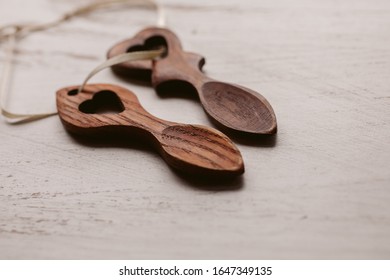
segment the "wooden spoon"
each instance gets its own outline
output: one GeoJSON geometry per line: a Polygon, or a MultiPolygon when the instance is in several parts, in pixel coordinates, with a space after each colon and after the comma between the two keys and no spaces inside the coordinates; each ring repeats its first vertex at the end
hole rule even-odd
{"type": "Polygon", "coordinates": [[[134,93],[121,87],[107,84],[86,85],[82,92],[78,93],[79,86],[67,87],[57,91],[57,106],[60,117],[65,127],[73,133],[82,134],[110,133],[114,132],[136,134],[141,135],[153,143],[167,163],[177,169],[191,173],[199,173],[225,175],[241,175],[244,171],[243,161],[239,151],[229,138],[217,130],[203,126],[174,123],[157,118],[149,114],[140,104],[134,93]],[[110,112],[104,111],[109,106],[110,112]]]}
{"type": "Polygon", "coordinates": [[[153,61],[142,61],[122,63],[112,67],[115,73],[124,74],[133,78],[151,79],[153,87],[158,91],[164,83],[175,81],[181,81],[191,84],[196,90],[204,109],[211,119],[224,127],[235,131],[256,134],[274,134],[277,130],[277,126],[276,117],[272,108],[268,101],[261,95],[254,91],[241,86],[217,81],[206,76],[201,70],[206,60],[200,55],[183,51],[179,40],[175,34],[168,29],[152,27],[143,30],[132,38],[117,44],[111,48],[107,54],[108,58],[127,52],[141,50],[158,48],[162,46],[166,48],[166,54],[158,60],[153,61]]]}

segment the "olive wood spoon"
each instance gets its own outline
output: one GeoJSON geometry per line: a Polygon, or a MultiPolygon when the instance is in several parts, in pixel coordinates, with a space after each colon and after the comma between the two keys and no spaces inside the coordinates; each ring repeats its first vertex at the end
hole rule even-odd
{"type": "Polygon", "coordinates": [[[183,51],[181,44],[177,36],[169,30],[164,28],[151,27],[141,31],[132,38],[119,43],[113,46],[108,52],[107,57],[110,58],[120,54],[133,51],[158,48],[162,46],[166,48],[166,53],[160,58],[154,61],[137,61],[122,63],[111,67],[115,73],[125,75],[133,78],[150,79],[154,88],[158,91],[164,83],[178,81],[189,83],[195,88],[205,111],[215,122],[225,128],[231,129],[235,131],[256,134],[274,134],[277,130],[277,126],[276,117],[272,108],[268,101],[261,95],[254,91],[241,86],[217,81],[206,76],[201,70],[206,60],[200,55],[183,51]]]}
{"type": "Polygon", "coordinates": [[[160,119],[151,115],[142,107],[134,93],[121,87],[107,84],[86,85],[82,91],[78,93],[79,86],[67,87],[57,91],[57,106],[59,115],[65,127],[71,132],[79,134],[118,133],[143,136],[153,143],[165,161],[174,168],[191,173],[197,173],[227,175],[241,175],[244,171],[243,161],[239,151],[229,138],[217,130],[203,126],[176,123],[160,119]],[[107,105],[111,108],[110,112],[101,112],[103,106],[107,111],[107,105]]]}

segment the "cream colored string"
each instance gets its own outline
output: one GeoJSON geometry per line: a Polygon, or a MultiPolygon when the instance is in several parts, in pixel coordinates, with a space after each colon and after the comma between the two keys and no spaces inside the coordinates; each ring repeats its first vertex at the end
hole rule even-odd
{"type": "MultiPolygon", "coordinates": [[[[27,122],[51,116],[57,114],[57,112],[52,112],[37,114],[19,114],[8,111],[4,106],[4,100],[6,99],[9,92],[9,86],[14,59],[17,40],[33,32],[42,31],[57,26],[62,23],[67,21],[74,17],[84,15],[104,7],[109,7],[115,4],[131,4],[131,6],[135,6],[139,5],[146,6],[148,4],[156,10],[158,15],[157,22],[158,26],[165,26],[165,16],[162,7],[152,0],[145,1],[129,0],[107,0],[109,1],[98,2],[79,8],[69,13],[65,14],[57,20],[43,24],[29,25],[9,25],[0,28],[0,43],[7,40],[8,44],[6,51],[6,58],[4,63],[2,79],[0,81],[0,105],[1,113],[9,123],[18,123],[27,122]]],[[[97,67],[88,75],[80,89],[81,90],[90,78],[103,69],[114,65],[128,61],[151,59],[156,58],[162,54],[164,50],[155,50],[153,51],[147,51],[133,52],[119,55],[106,61],[97,67]]]]}

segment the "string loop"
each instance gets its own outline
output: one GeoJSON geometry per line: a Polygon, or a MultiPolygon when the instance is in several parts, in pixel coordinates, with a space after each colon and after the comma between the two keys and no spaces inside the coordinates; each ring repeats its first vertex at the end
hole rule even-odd
{"type": "MultiPolygon", "coordinates": [[[[157,13],[157,26],[165,26],[165,17],[163,9],[158,3],[153,0],[107,0],[80,7],[70,12],[64,14],[56,20],[51,22],[40,24],[11,24],[0,27],[0,43],[4,41],[8,42],[8,47],[6,50],[6,58],[4,63],[2,79],[0,82],[0,105],[1,113],[9,123],[22,123],[40,119],[57,114],[57,112],[52,112],[37,114],[20,114],[11,112],[4,108],[4,101],[8,93],[8,86],[11,75],[17,40],[34,32],[43,31],[61,24],[77,16],[81,16],[101,8],[109,7],[115,4],[130,4],[133,6],[147,6],[148,3],[157,13]]],[[[156,51],[148,51],[124,54],[119,57],[113,57],[97,67],[88,76],[80,89],[81,89],[90,78],[98,72],[107,67],[127,61],[138,60],[153,59],[161,55],[162,51],[158,50],[156,51]]]]}
{"type": "Polygon", "coordinates": [[[19,25],[8,25],[0,28],[0,42],[7,39],[12,36],[16,36],[16,34],[20,32],[23,28],[23,26],[19,25]]]}

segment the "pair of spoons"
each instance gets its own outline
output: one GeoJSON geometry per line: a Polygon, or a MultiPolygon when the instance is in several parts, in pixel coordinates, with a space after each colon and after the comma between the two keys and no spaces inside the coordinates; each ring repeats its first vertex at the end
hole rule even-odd
{"type": "MultiPolygon", "coordinates": [[[[134,93],[121,87],[107,84],[86,85],[82,91],[78,93],[78,86],[61,89],[57,93],[57,105],[60,118],[67,129],[72,132],[79,134],[89,134],[117,132],[124,133],[140,134],[154,144],[159,152],[169,165],[179,170],[191,173],[196,173],[226,175],[241,175],[244,171],[244,165],[240,152],[231,140],[221,132],[206,126],[181,124],[162,120],[149,114],[141,105],[134,93]],[[116,113],[100,113],[98,109],[108,103],[116,107],[116,113]]],[[[123,63],[112,67],[115,73],[133,78],[150,81],[157,92],[167,83],[180,81],[191,85],[197,92],[201,103],[208,116],[218,125],[229,130],[246,134],[276,134],[276,118],[271,106],[264,97],[253,91],[240,86],[221,82],[212,79],[203,74],[201,70],[205,62],[204,58],[199,55],[183,51],[179,40],[174,33],[167,29],[151,27],[143,30],[132,38],[117,44],[108,51],[109,58],[128,52],[140,50],[149,50],[164,47],[166,52],[159,59],[152,61],[137,61],[123,63]]]]}

